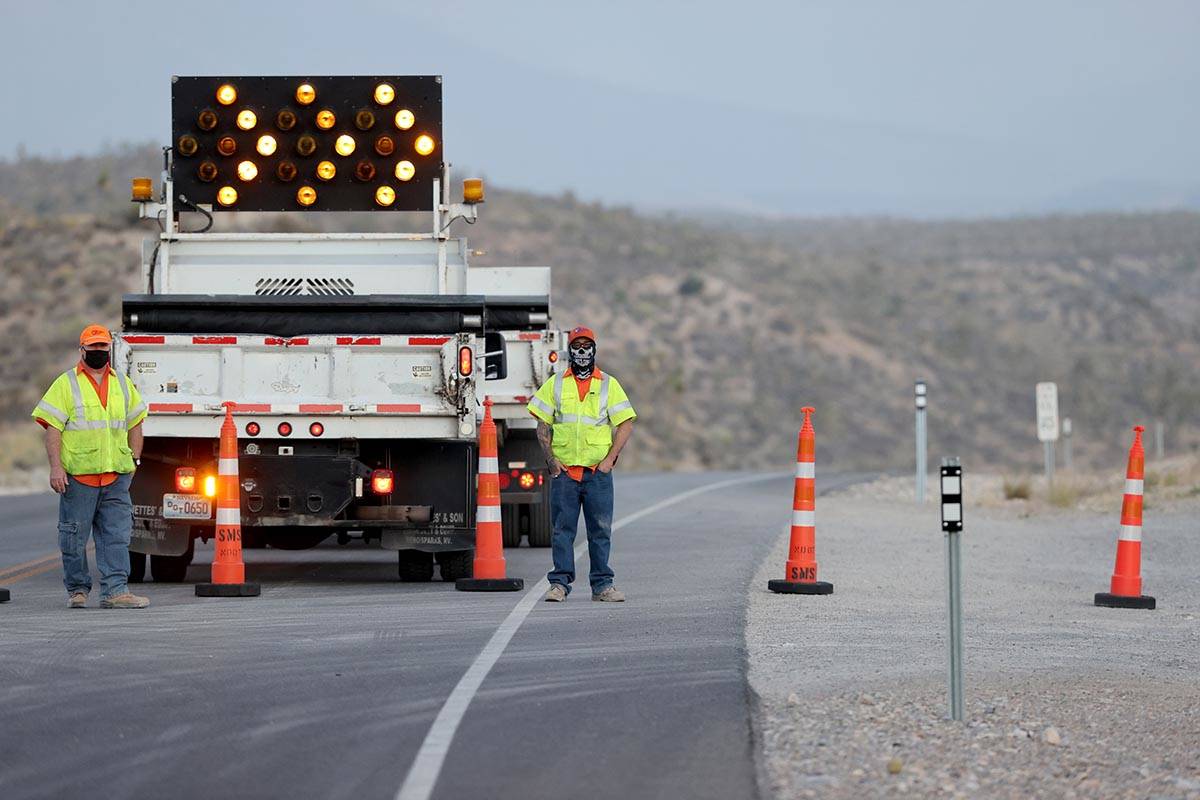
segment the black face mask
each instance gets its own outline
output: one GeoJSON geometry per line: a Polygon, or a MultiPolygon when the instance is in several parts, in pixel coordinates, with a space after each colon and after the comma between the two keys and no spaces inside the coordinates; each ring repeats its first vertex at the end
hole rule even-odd
{"type": "Polygon", "coordinates": [[[109,364],[110,355],[109,351],[101,350],[85,350],[83,356],[84,363],[91,369],[100,369],[109,364]]]}
{"type": "Polygon", "coordinates": [[[578,378],[583,379],[590,378],[594,367],[596,352],[596,348],[594,344],[588,346],[579,350],[573,347],[569,347],[569,357],[573,374],[578,378]]]}

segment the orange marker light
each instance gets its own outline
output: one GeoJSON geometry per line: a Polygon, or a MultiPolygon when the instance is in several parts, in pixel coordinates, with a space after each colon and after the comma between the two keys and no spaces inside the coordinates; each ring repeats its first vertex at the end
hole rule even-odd
{"type": "Polygon", "coordinates": [[[415,124],[415,116],[409,109],[401,109],[395,114],[394,119],[395,126],[401,130],[408,130],[415,124]]]}
{"type": "Polygon", "coordinates": [[[415,175],[415,168],[411,161],[403,160],[397,163],[395,170],[395,177],[401,181],[408,181],[415,175]]]}
{"type": "Polygon", "coordinates": [[[256,147],[259,154],[263,156],[271,156],[276,152],[277,146],[277,141],[274,136],[267,134],[259,137],[256,147]]]}
{"type": "Polygon", "coordinates": [[[312,85],[305,83],[297,87],[295,94],[296,101],[301,105],[307,106],[314,102],[316,95],[315,89],[312,85]]]}
{"type": "Polygon", "coordinates": [[[382,156],[389,156],[394,152],[395,146],[394,140],[390,137],[385,135],[381,135],[376,139],[374,147],[376,152],[382,156]]]}
{"type": "Polygon", "coordinates": [[[258,174],[257,166],[252,161],[243,161],[238,164],[237,171],[239,179],[246,182],[254,180],[258,174]]]}
{"type": "Polygon", "coordinates": [[[376,203],[381,206],[386,207],[391,206],[395,200],[395,192],[390,186],[381,186],[376,190],[375,197],[376,203]]]}
{"type": "Polygon", "coordinates": [[[217,198],[220,205],[228,207],[233,205],[237,202],[238,194],[235,188],[231,186],[224,186],[219,189],[217,198]]]}
{"type": "Polygon", "coordinates": [[[252,110],[244,109],[238,113],[237,120],[238,127],[243,130],[251,130],[257,125],[257,116],[252,110]]]}
{"type": "Polygon", "coordinates": [[[315,189],[309,186],[302,186],[297,191],[297,202],[301,205],[307,207],[313,205],[317,199],[317,193],[315,189]]]}
{"type": "Polygon", "coordinates": [[[479,179],[466,179],[463,183],[463,197],[464,203],[471,204],[476,204],[484,202],[485,195],[484,190],[483,181],[479,179]]]}
{"type": "Polygon", "coordinates": [[[131,180],[131,200],[136,202],[149,201],[153,199],[153,188],[151,179],[144,177],[136,177],[131,180]]]}
{"type": "Polygon", "coordinates": [[[320,162],[317,166],[316,173],[321,180],[326,181],[333,179],[336,174],[336,166],[330,161],[325,160],[320,162]]]}
{"type": "Polygon", "coordinates": [[[356,145],[355,140],[351,136],[343,134],[337,137],[334,148],[337,153],[342,156],[350,156],[355,151],[356,145]]]}
{"type": "Polygon", "coordinates": [[[386,105],[392,102],[395,97],[395,90],[390,84],[382,83],[376,86],[374,93],[375,102],[381,105],[386,105]]]}
{"type": "Polygon", "coordinates": [[[216,90],[216,99],[219,104],[227,106],[236,102],[237,94],[235,87],[229,84],[223,84],[216,90]]]}
{"type": "Polygon", "coordinates": [[[215,497],[217,492],[217,485],[216,476],[212,475],[209,475],[204,477],[203,492],[207,497],[215,497]]]}
{"type": "Polygon", "coordinates": [[[323,130],[330,130],[336,123],[336,117],[333,111],[326,109],[317,112],[316,121],[317,126],[323,130]]]}
{"type": "Polygon", "coordinates": [[[418,136],[414,143],[414,148],[418,154],[425,156],[430,155],[434,150],[436,145],[432,137],[423,134],[418,136]]]}

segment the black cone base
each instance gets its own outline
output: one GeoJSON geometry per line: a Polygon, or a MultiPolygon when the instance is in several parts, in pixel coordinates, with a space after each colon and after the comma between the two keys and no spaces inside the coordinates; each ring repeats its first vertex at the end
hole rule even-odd
{"type": "Polygon", "coordinates": [[[11,597],[10,593],[8,589],[0,589],[0,602],[6,602],[10,601],[11,597]]]}
{"type": "Polygon", "coordinates": [[[261,588],[259,584],[255,583],[225,584],[202,583],[195,586],[195,595],[199,597],[256,597],[261,595],[261,588]]]}
{"type": "Polygon", "coordinates": [[[1100,606],[1116,608],[1147,609],[1152,610],[1156,608],[1156,601],[1154,597],[1148,596],[1122,596],[1109,593],[1096,593],[1094,599],[1095,606],[1100,606]]]}
{"type": "Polygon", "coordinates": [[[460,591],[488,592],[519,591],[524,589],[524,579],[518,578],[480,579],[472,578],[460,578],[455,581],[455,588],[460,591]]]}
{"type": "Polygon", "coordinates": [[[768,590],[777,593],[812,595],[827,595],[833,593],[833,584],[826,582],[794,582],[783,580],[768,580],[768,590]]]}

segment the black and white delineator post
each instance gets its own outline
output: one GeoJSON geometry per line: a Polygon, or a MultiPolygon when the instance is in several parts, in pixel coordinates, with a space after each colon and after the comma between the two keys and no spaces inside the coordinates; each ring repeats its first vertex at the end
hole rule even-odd
{"type": "Polygon", "coordinates": [[[963,659],[961,583],[961,559],[960,538],[963,522],[962,481],[962,469],[958,458],[944,458],[941,463],[941,513],[942,529],[946,536],[949,636],[949,684],[950,718],[962,722],[964,710],[962,665],[963,659]]]}
{"type": "Polygon", "coordinates": [[[925,501],[927,472],[927,446],[926,423],[927,389],[925,381],[919,379],[914,385],[916,416],[915,428],[916,448],[916,503],[921,504],[925,501]]]}
{"type": "Polygon", "coordinates": [[[1063,467],[1068,470],[1072,468],[1072,453],[1071,438],[1073,431],[1072,421],[1070,417],[1064,417],[1061,426],[1061,433],[1063,441],[1063,467]]]}

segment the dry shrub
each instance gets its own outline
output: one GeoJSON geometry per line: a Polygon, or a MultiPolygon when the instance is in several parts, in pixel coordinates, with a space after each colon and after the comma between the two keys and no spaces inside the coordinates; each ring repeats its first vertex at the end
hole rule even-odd
{"type": "Polygon", "coordinates": [[[1021,500],[1026,500],[1030,498],[1032,493],[1031,488],[1031,484],[1028,478],[1012,479],[1006,477],[1003,481],[1003,491],[1005,499],[1010,500],[1020,499],[1021,500]]]}

